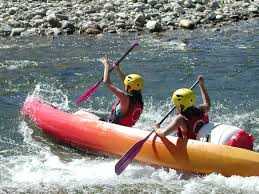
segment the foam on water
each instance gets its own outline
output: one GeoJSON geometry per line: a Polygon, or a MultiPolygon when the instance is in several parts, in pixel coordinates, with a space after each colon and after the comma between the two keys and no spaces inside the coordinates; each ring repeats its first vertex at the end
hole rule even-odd
{"type": "MultiPolygon", "coordinates": [[[[165,181],[177,179],[178,174],[173,170],[168,173],[162,169],[158,170],[152,167],[135,164],[130,165],[122,175],[118,177],[114,171],[114,167],[118,159],[110,158],[99,156],[94,157],[82,156],[78,156],[75,158],[68,161],[63,158],[58,154],[52,152],[48,144],[34,140],[33,131],[25,121],[21,121],[19,128],[20,133],[23,135],[24,141],[23,147],[28,151],[24,154],[10,157],[5,163],[4,167],[5,171],[5,177],[9,177],[2,184],[8,187],[18,187],[27,190],[32,188],[42,190],[41,185],[57,185],[62,188],[72,187],[72,190],[77,188],[82,185],[90,186],[91,185],[109,185],[111,186],[138,183],[144,183],[147,181],[151,181],[157,184],[161,184],[165,181]]],[[[52,103],[56,100],[55,98],[63,95],[63,102],[56,103],[61,109],[69,109],[68,102],[65,94],[60,90],[56,89],[50,85],[38,84],[32,94],[35,96],[39,96],[52,103]]],[[[139,126],[144,126],[143,122],[149,125],[151,123],[147,120],[155,121],[160,113],[156,111],[157,107],[153,105],[153,100],[151,99],[147,102],[148,108],[144,114],[143,120],[139,126]],[[151,110],[157,112],[156,116],[151,114],[151,110]]],[[[100,98],[96,101],[101,101],[104,99],[100,98]]],[[[65,150],[60,150],[56,152],[62,152],[65,150]]]]}
{"type": "Polygon", "coordinates": [[[197,193],[197,194],[214,193],[224,194],[225,193],[258,193],[259,189],[258,184],[255,183],[258,182],[259,178],[257,177],[243,177],[237,176],[225,177],[221,175],[215,174],[210,174],[210,175],[200,178],[196,178],[188,182],[184,187],[182,194],[197,193]]]}
{"type": "Polygon", "coordinates": [[[118,159],[109,158],[100,156],[94,157],[96,158],[79,156],[78,158],[70,160],[69,162],[63,159],[51,152],[47,145],[45,145],[34,140],[30,135],[32,131],[28,125],[23,121],[20,126],[20,130],[24,135],[24,141],[30,151],[28,154],[11,157],[5,163],[4,168],[6,172],[5,176],[8,177],[8,185],[25,186],[38,186],[42,184],[47,185],[58,185],[61,187],[71,187],[76,188],[81,185],[108,185],[112,186],[117,185],[139,183],[144,183],[148,180],[161,184],[167,181],[174,181],[178,176],[174,170],[172,170],[168,173],[162,169],[156,169],[152,167],[135,164],[130,165],[127,169],[121,176],[117,176],[114,171],[114,166],[118,159]]]}
{"type": "MultiPolygon", "coordinates": [[[[154,167],[133,163],[119,176],[115,174],[114,169],[115,163],[119,160],[109,157],[97,156],[93,157],[86,155],[77,155],[68,161],[58,154],[58,152],[64,152],[64,150],[51,151],[49,145],[42,142],[38,142],[32,137],[33,130],[29,127],[25,121],[22,121],[19,127],[21,133],[23,134],[25,147],[29,150],[27,154],[14,156],[10,157],[1,168],[4,168],[5,176],[7,181],[2,182],[1,189],[19,188],[23,191],[32,192],[43,192],[44,188],[48,190],[54,191],[52,187],[61,188],[57,191],[64,190],[67,192],[76,192],[78,189],[82,191],[88,191],[92,189],[96,192],[97,187],[102,187],[102,192],[112,192],[118,188],[128,185],[137,190],[139,185],[148,183],[148,185],[155,185],[156,189],[147,187],[143,187],[143,191],[161,193],[165,191],[173,192],[177,191],[183,193],[218,193],[235,192],[239,193],[254,192],[259,192],[259,188],[257,184],[259,177],[252,177],[246,178],[237,176],[225,177],[217,174],[213,174],[202,177],[195,175],[190,175],[172,170],[168,172],[162,169],[155,169],[154,167]]],[[[146,101],[146,108],[140,121],[136,126],[149,130],[150,126],[164,115],[164,110],[170,110],[170,105],[166,102],[154,103],[152,98],[146,101]]],[[[233,115],[231,120],[226,119],[231,115],[222,115],[215,119],[223,122],[232,121],[229,123],[236,123],[237,120],[241,124],[251,116],[247,113],[242,115],[233,115]]],[[[49,90],[41,84],[37,86],[32,95],[38,95],[45,98],[44,92],[48,91],[58,91],[54,89],[49,90]]],[[[59,103],[59,107],[69,109],[67,98],[62,98],[65,102],[59,103]]],[[[60,90],[58,94],[66,95],[60,90]]],[[[96,101],[101,101],[104,99],[100,98],[96,101]]],[[[57,93],[54,92],[52,98],[57,93]]]]}
{"type": "Polygon", "coordinates": [[[38,65],[38,63],[34,61],[24,60],[19,61],[13,60],[7,60],[3,63],[0,63],[0,69],[5,69],[10,71],[13,70],[26,68],[37,67],[38,65]]]}

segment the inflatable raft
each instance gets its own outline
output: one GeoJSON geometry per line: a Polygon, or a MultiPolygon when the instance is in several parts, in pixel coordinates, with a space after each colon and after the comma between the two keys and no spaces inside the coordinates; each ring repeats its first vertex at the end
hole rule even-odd
{"type": "MultiPolygon", "coordinates": [[[[191,172],[198,173],[207,174],[215,172],[227,176],[235,175],[246,176],[259,176],[259,154],[253,151],[224,145],[220,145],[192,140],[184,141],[180,138],[170,136],[162,139],[153,134],[145,143],[135,159],[143,163],[153,165],[191,172]]],[[[44,102],[40,98],[29,97],[25,102],[21,111],[23,115],[30,118],[42,131],[60,141],[69,145],[80,148],[104,153],[110,155],[121,156],[127,152],[130,147],[147,136],[151,132],[135,128],[131,128],[101,121],[87,118],[72,114],[58,109],[44,102]]]]}

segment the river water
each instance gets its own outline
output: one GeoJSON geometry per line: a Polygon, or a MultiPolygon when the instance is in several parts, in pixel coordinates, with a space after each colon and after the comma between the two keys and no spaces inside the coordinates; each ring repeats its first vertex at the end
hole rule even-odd
{"type": "MultiPolygon", "coordinates": [[[[254,20],[225,27],[219,31],[215,30],[176,31],[167,33],[163,36],[151,35],[137,36],[133,34],[114,35],[110,34],[93,38],[78,36],[65,36],[54,38],[36,38],[0,39],[0,46],[0,193],[185,193],[259,193],[258,177],[241,177],[237,176],[225,177],[219,174],[212,174],[205,176],[192,175],[171,170],[167,172],[161,169],[157,170],[152,167],[134,163],[129,166],[121,176],[117,176],[114,172],[114,166],[118,159],[83,152],[53,142],[44,136],[41,132],[35,131],[35,127],[24,120],[21,116],[19,111],[27,96],[32,94],[37,95],[67,111],[71,112],[84,108],[104,113],[109,111],[113,96],[105,87],[100,87],[93,97],[78,108],[73,101],[89,86],[95,83],[102,75],[103,67],[97,60],[106,53],[110,58],[115,60],[119,58],[135,38],[139,39],[140,47],[134,50],[122,63],[122,69],[128,73],[139,72],[145,77],[145,88],[143,92],[145,104],[145,109],[140,121],[135,126],[149,131],[151,126],[161,119],[171,108],[170,101],[171,91],[181,87],[190,87],[200,73],[204,75],[205,81],[212,103],[210,117],[212,121],[235,125],[241,127],[250,132],[257,138],[255,142],[255,150],[259,150],[259,20],[254,20]]],[[[111,76],[114,83],[122,87],[116,76],[111,76]]],[[[199,102],[201,99],[198,88],[195,88],[199,102]]]]}

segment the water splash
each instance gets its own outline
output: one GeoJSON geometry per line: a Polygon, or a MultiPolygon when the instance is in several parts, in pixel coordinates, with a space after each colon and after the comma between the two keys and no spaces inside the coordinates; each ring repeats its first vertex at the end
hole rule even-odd
{"type": "Polygon", "coordinates": [[[61,90],[63,89],[57,89],[54,85],[40,83],[36,85],[35,88],[32,93],[31,96],[35,97],[39,97],[45,101],[46,102],[52,104],[52,105],[64,110],[69,110],[69,102],[67,94],[66,94],[61,90]]]}

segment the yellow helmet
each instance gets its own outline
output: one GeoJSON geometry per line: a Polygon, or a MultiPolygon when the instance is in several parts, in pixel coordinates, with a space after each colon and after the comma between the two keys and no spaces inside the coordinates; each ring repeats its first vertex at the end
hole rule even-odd
{"type": "Polygon", "coordinates": [[[128,87],[128,92],[131,92],[133,90],[137,91],[142,90],[144,85],[144,81],[142,77],[143,76],[141,76],[138,74],[130,74],[126,76],[124,80],[124,85],[128,87]]]}
{"type": "Polygon", "coordinates": [[[196,97],[194,93],[191,89],[186,88],[182,88],[175,91],[172,96],[172,102],[179,110],[183,105],[183,111],[190,107],[194,106],[196,101],[196,97]]]}

